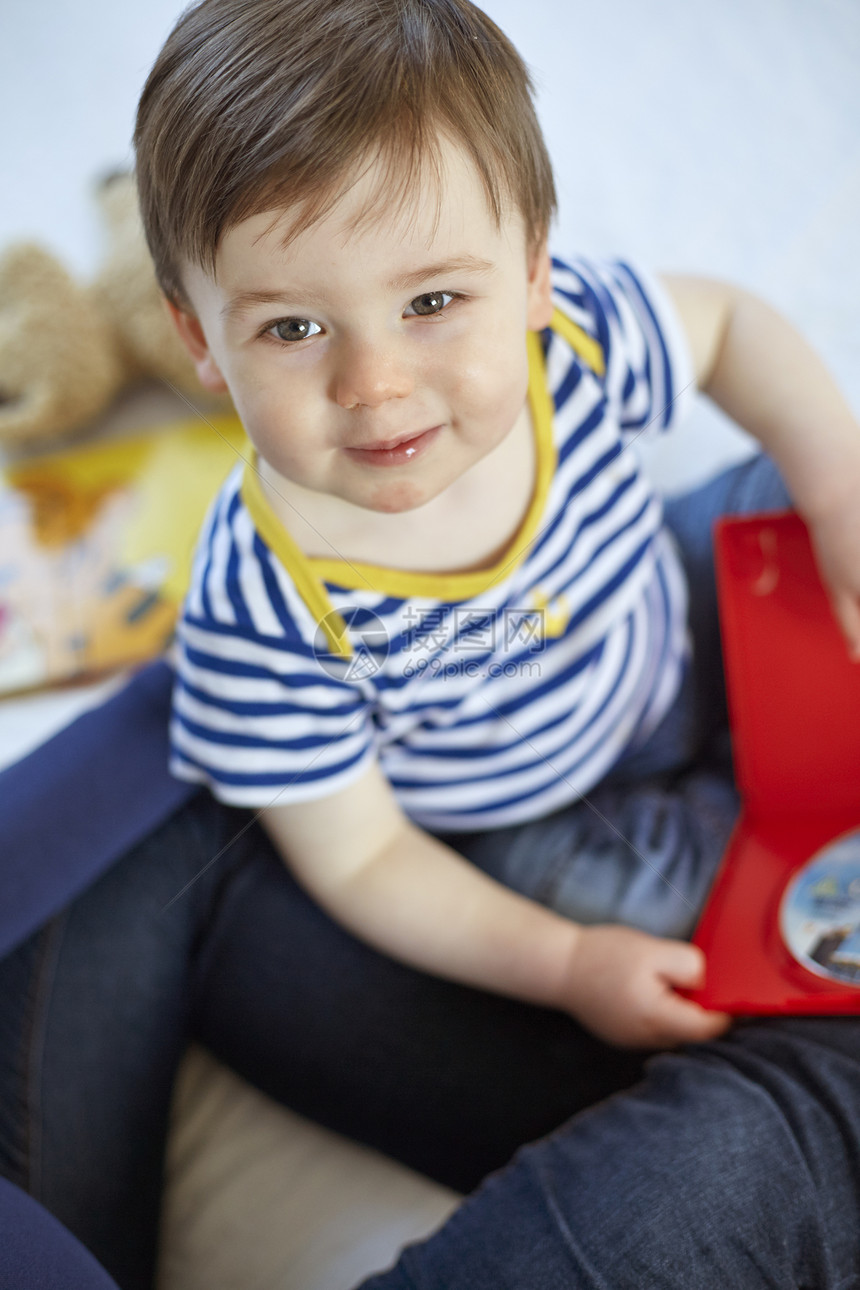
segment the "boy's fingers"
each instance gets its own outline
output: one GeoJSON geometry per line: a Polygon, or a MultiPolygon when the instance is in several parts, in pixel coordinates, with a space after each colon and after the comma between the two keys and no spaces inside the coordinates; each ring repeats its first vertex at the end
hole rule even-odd
{"type": "Polygon", "coordinates": [[[697,947],[688,943],[674,942],[665,942],[666,955],[662,972],[663,978],[673,985],[692,989],[704,985],[706,961],[703,952],[697,947]]]}
{"type": "Polygon", "coordinates": [[[688,1005],[696,1009],[696,1014],[690,1016],[691,1028],[699,1042],[716,1038],[725,1033],[732,1023],[732,1017],[727,1013],[709,1011],[694,1004],[688,1005]]]}
{"type": "Polygon", "coordinates": [[[729,1014],[707,1010],[695,1003],[675,995],[667,999],[668,1008],[665,1019],[667,1026],[670,1027],[674,1042],[703,1042],[717,1038],[725,1032],[732,1023],[732,1018],[729,1014]]]}

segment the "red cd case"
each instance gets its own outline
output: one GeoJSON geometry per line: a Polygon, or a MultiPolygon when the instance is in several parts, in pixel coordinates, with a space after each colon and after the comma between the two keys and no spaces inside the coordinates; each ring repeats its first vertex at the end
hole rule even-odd
{"type": "Polygon", "coordinates": [[[706,1007],[736,1014],[812,1013],[860,1013],[860,988],[809,971],[789,950],[780,931],[780,909],[787,885],[809,859],[829,843],[860,828],[860,663],[852,662],[818,574],[807,529],[796,513],[783,512],[719,520],[715,532],[718,595],[736,778],[744,804],[693,940],[707,955],[706,985],[686,993],[706,1007]]]}

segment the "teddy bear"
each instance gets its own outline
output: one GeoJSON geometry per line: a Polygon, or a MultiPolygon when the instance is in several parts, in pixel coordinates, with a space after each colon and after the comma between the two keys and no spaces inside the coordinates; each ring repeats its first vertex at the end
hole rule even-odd
{"type": "Polygon", "coordinates": [[[107,253],[92,283],[77,282],[56,257],[37,243],[13,243],[0,256],[0,446],[15,450],[58,442],[85,430],[125,387],[148,378],[162,379],[193,400],[218,410],[228,410],[229,403],[204,395],[189,358],[175,330],[158,287],[139,217],[134,176],[127,172],[113,172],[99,182],[96,195],[108,233],[107,253]]]}

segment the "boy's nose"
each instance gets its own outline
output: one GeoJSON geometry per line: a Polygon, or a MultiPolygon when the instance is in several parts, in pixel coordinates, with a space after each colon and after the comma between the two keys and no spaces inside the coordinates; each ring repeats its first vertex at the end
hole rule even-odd
{"type": "Polygon", "coordinates": [[[334,379],[334,397],[339,406],[349,409],[359,406],[377,407],[392,399],[404,398],[413,391],[414,382],[405,364],[396,355],[395,346],[383,347],[378,344],[362,343],[351,346],[340,355],[334,379]]]}

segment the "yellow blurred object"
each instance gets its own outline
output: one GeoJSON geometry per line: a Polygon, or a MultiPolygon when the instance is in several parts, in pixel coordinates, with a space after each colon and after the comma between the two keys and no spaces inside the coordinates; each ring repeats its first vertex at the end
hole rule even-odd
{"type": "Polygon", "coordinates": [[[142,661],[160,652],[168,642],[188,581],[196,538],[207,507],[232,466],[251,455],[243,429],[235,416],[180,421],[132,438],[95,444],[10,466],[0,476],[0,693],[29,688],[142,661]]]}

